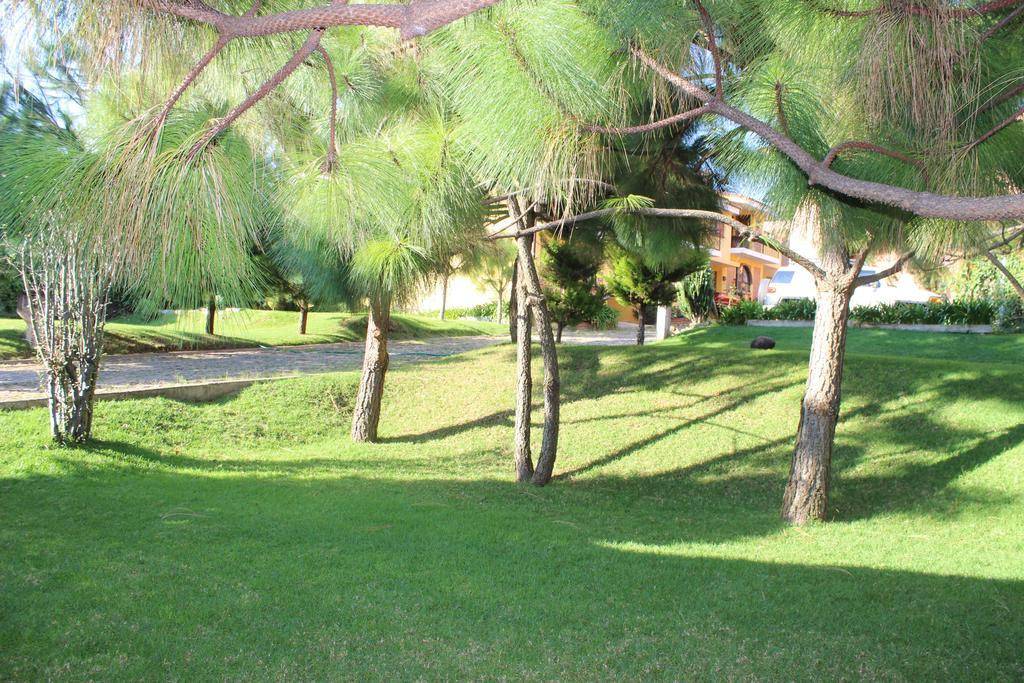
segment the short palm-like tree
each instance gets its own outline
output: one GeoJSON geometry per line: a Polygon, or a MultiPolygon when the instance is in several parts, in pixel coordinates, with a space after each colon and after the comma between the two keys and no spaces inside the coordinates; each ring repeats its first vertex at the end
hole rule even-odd
{"type": "Polygon", "coordinates": [[[407,300],[420,289],[430,273],[430,261],[426,249],[397,237],[370,241],[357,250],[352,260],[350,277],[353,288],[364,293],[368,302],[367,334],[361,380],[354,408],[351,435],[355,442],[377,442],[385,379],[389,364],[388,337],[390,332],[392,307],[407,300]]]}

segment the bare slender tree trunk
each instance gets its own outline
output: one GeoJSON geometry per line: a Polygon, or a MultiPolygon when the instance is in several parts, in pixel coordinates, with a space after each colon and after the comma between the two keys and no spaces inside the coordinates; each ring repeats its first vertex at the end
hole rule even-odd
{"type": "Polygon", "coordinates": [[[76,241],[75,237],[54,229],[23,245],[19,263],[26,294],[25,304],[28,320],[37,343],[36,352],[45,369],[51,436],[59,443],[82,443],[91,436],[94,400],[102,352],[107,307],[113,276],[113,269],[107,252],[95,253],[76,241]]]}
{"type": "Polygon", "coordinates": [[[990,251],[986,251],[986,258],[999,270],[1008,281],[1017,294],[1024,299],[1024,286],[1000,260],[990,251]]]}
{"type": "Polygon", "coordinates": [[[445,274],[442,278],[442,297],[439,318],[441,321],[445,320],[447,304],[447,298],[449,283],[449,276],[445,274]]]}
{"type": "Polygon", "coordinates": [[[636,342],[637,345],[645,345],[645,308],[642,304],[637,307],[638,327],[636,342]]]}
{"type": "Polygon", "coordinates": [[[563,333],[565,327],[565,323],[561,321],[556,323],[556,344],[562,344],[563,333]]]}
{"type": "Polygon", "coordinates": [[[503,322],[503,318],[504,302],[503,303],[504,291],[497,291],[497,302],[496,306],[497,320],[496,319],[497,324],[501,324],[503,322]]]}
{"type": "Polygon", "coordinates": [[[210,295],[207,303],[205,329],[205,334],[212,336],[215,334],[215,322],[217,309],[216,304],[216,295],[210,295]]]}
{"type": "Polygon", "coordinates": [[[852,283],[819,283],[817,309],[814,326],[807,383],[802,403],[799,427],[787,485],[784,496],[782,513],[784,518],[791,523],[802,524],[812,519],[825,520],[828,509],[832,452],[840,408],[843,366],[852,283]]]}
{"type": "MultiPolygon", "coordinates": [[[[513,340],[517,347],[514,457],[517,482],[524,483],[530,481],[534,473],[531,448],[532,363],[532,317],[530,309],[525,303],[528,299],[528,293],[526,289],[526,278],[513,276],[513,301],[520,303],[511,315],[513,340]]],[[[532,237],[520,237],[518,241],[527,243],[525,249],[531,249],[532,237]]],[[[520,262],[518,258],[516,263],[518,268],[520,262]]]]}
{"type": "Polygon", "coordinates": [[[513,271],[511,283],[511,290],[509,312],[509,324],[510,338],[512,343],[517,343],[518,320],[519,282],[519,261],[518,255],[513,266],[513,271]]]}
{"type": "Polygon", "coordinates": [[[354,409],[351,437],[354,442],[377,442],[378,430],[385,379],[389,363],[389,356],[387,348],[387,339],[390,322],[390,301],[370,302],[364,360],[361,379],[354,409]]]}
{"type": "Polygon", "coordinates": [[[532,479],[533,484],[541,486],[546,485],[552,479],[557,452],[560,421],[560,380],[556,345],[551,319],[542,290],[532,251],[532,239],[518,238],[518,243],[522,277],[528,297],[528,302],[520,301],[520,305],[527,303],[537,319],[542,354],[544,362],[544,421],[541,450],[532,479]]]}
{"type": "Polygon", "coordinates": [[[37,349],[37,342],[35,336],[35,326],[31,316],[31,310],[28,298],[28,294],[23,292],[19,294],[16,312],[26,323],[26,330],[24,336],[26,342],[31,350],[37,349]]]}
{"type": "Polygon", "coordinates": [[[299,328],[298,329],[299,335],[307,335],[309,307],[304,304],[300,304],[299,328]]]}

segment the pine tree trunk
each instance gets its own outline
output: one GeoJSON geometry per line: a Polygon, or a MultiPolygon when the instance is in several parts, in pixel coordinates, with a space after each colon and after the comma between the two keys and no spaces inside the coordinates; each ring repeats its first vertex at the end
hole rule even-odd
{"type": "Polygon", "coordinates": [[[504,304],[503,300],[504,292],[502,291],[498,291],[497,303],[496,305],[497,321],[496,319],[497,324],[501,324],[503,321],[503,314],[504,304]]]}
{"type": "Polygon", "coordinates": [[[565,322],[559,321],[556,326],[556,344],[562,344],[563,333],[565,326],[565,322]]]}
{"type": "Polygon", "coordinates": [[[832,452],[836,427],[839,416],[841,387],[850,299],[852,295],[852,284],[835,284],[819,283],[819,289],[806,388],[802,403],[798,433],[787,486],[785,490],[782,513],[784,519],[795,524],[802,524],[812,519],[825,520],[828,509],[832,452]]]}
{"type": "Polygon", "coordinates": [[[354,409],[351,436],[354,442],[377,442],[378,430],[385,379],[389,363],[389,355],[387,349],[387,338],[390,321],[390,300],[380,302],[371,302],[368,319],[365,352],[361,379],[354,409]]]}
{"type": "MultiPolygon", "coordinates": [[[[514,308],[514,317],[510,317],[513,340],[517,347],[514,456],[517,482],[524,483],[530,481],[534,473],[531,449],[532,359],[532,324],[530,307],[525,305],[519,305],[514,308]]],[[[512,301],[527,302],[528,296],[525,286],[526,279],[514,276],[512,301]]],[[[518,239],[532,241],[528,237],[518,239]]],[[[517,271],[519,262],[517,258],[517,271]]]]}
{"type": "Polygon", "coordinates": [[[557,454],[560,414],[560,380],[556,345],[551,319],[541,287],[539,277],[534,260],[532,246],[532,236],[518,238],[519,259],[522,266],[520,274],[529,297],[525,300],[520,299],[520,306],[532,310],[537,320],[539,330],[541,350],[544,362],[544,421],[541,450],[531,482],[542,487],[551,481],[557,454]]]}
{"type": "Polygon", "coordinates": [[[519,269],[519,260],[517,255],[513,268],[509,312],[509,323],[510,339],[513,344],[517,343],[518,317],[519,283],[518,273],[519,269]]]}
{"type": "Polygon", "coordinates": [[[298,328],[299,335],[303,336],[307,334],[309,308],[304,305],[300,305],[299,330],[298,328]]]}
{"type": "Polygon", "coordinates": [[[447,298],[449,282],[449,278],[446,274],[442,279],[442,296],[439,320],[445,320],[446,314],[447,298]]]}
{"type": "Polygon", "coordinates": [[[638,327],[636,341],[637,345],[645,345],[645,307],[641,305],[637,307],[638,327]]]}
{"type": "Polygon", "coordinates": [[[215,333],[215,321],[217,308],[216,307],[216,295],[211,295],[208,300],[206,314],[205,331],[207,335],[213,336],[215,333]]]}

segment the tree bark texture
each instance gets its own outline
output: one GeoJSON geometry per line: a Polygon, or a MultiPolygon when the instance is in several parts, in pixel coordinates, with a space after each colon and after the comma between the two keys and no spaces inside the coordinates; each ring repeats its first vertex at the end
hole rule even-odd
{"type": "Polygon", "coordinates": [[[354,408],[351,436],[353,441],[363,443],[372,443],[378,440],[378,430],[385,379],[389,363],[389,356],[387,348],[387,337],[390,324],[390,301],[370,301],[365,350],[361,379],[354,408]]]}
{"type": "Polygon", "coordinates": [[[519,282],[519,260],[517,256],[513,266],[513,271],[511,283],[511,292],[509,306],[509,323],[510,339],[513,344],[517,343],[518,320],[519,282]]]}
{"type": "Polygon", "coordinates": [[[802,400],[800,422],[782,509],[783,518],[794,524],[802,524],[812,519],[825,520],[827,515],[829,496],[832,452],[840,408],[843,367],[852,283],[834,283],[819,283],[817,309],[814,326],[806,389],[802,400]]]}
{"type": "Polygon", "coordinates": [[[446,275],[442,277],[442,296],[439,317],[440,320],[445,320],[447,304],[447,299],[449,283],[449,277],[446,275]]]}
{"type": "Polygon", "coordinates": [[[525,280],[525,289],[528,294],[528,307],[533,311],[538,324],[541,350],[544,362],[544,418],[541,449],[531,482],[542,487],[551,481],[557,454],[560,414],[560,380],[556,344],[551,319],[541,287],[532,249],[532,238],[522,237],[517,240],[521,270],[521,279],[525,280]]]}
{"type": "Polygon", "coordinates": [[[636,310],[638,321],[638,328],[636,340],[636,344],[641,346],[645,344],[645,334],[646,330],[645,309],[644,304],[639,304],[636,310]]]}
{"type": "MultiPolygon", "coordinates": [[[[534,472],[531,447],[532,363],[532,318],[529,306],[523,304],[529,299],[526,287],[526,277],[513,277],[513,302],[521,302],[510,316],[513,341],[517,346],[514,455],[517,482],[524,483],[532,479],[534,472]]],[[[518,239],[532,242],[532,238],[524,237],[518,239]]],[[[519,270],[520,262],[517,258],[515,267],[519,270]]]]}
{"type": "Polygon", "coordinates": [[[26,330],[24,334],[24,338],[30,349],[36,350],[37,346],[37,342],[35,336],[35,326],[31,317],[31,308],[29,301],[28,294],[24,293],[19,294],[16,310],[18,315],[26,324],[26,330]]]}
{"type": "Polygon", "coordinates": [[[299,326],[298,331],[299,335],[307,335],[308,320],[309,308],[305,305],[300,305],[299,326]]]}
{"type": "Polygon", "coordinates": [[[212,336],[215,334],[215,322],[217,309],[216,304],[216,295],[210,295],[207,303],[205,325],[205,334],[212,336]]]}

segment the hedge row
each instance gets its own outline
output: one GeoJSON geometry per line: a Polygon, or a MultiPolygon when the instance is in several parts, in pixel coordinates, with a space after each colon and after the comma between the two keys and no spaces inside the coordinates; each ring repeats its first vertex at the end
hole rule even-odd
{"type": "MultiPolygon", "coordinates": [[[[865,324],[932,324],[955,325],[991,325],[999,331],[1014,332],[1024,331],[1024,300],[1015,297],[1003,300],[967,300],[918,304],[904,303],[861,306],[852,309],[850,316],[853,321],[865,324]]],[[[786,300],[769,309],[756,302],[744,301],[721,310],[720,319],[722,323],[732,325],[743,325],[749,320],[810,320],[814,318],[816,305],[812,299],[786,300]]]]}

